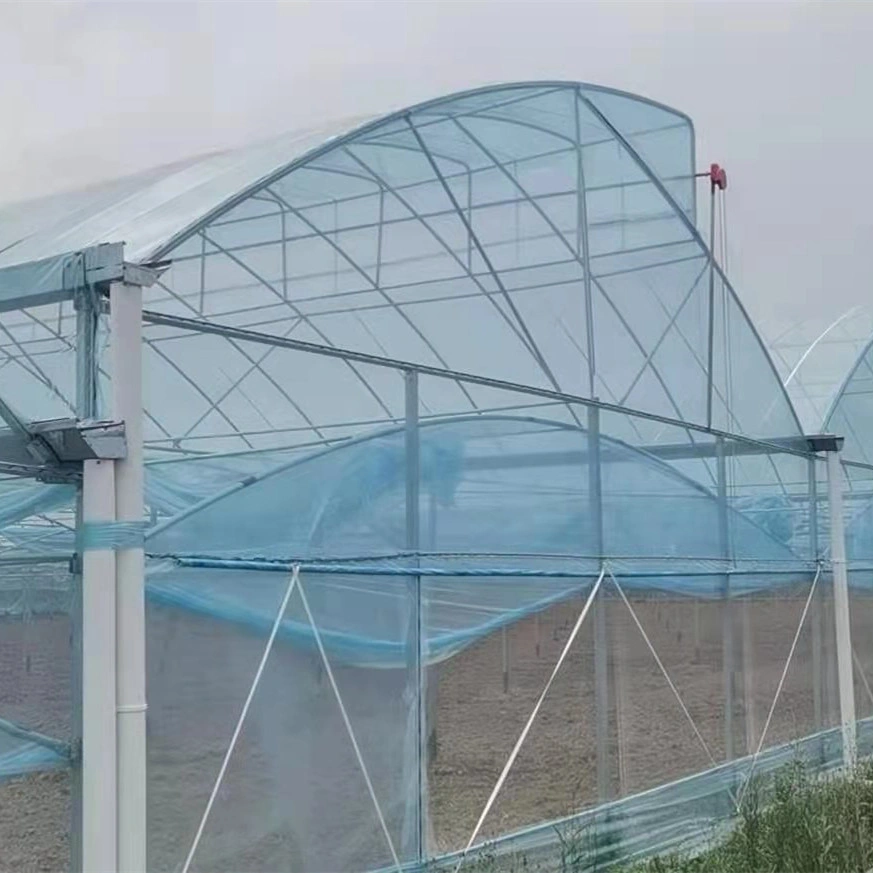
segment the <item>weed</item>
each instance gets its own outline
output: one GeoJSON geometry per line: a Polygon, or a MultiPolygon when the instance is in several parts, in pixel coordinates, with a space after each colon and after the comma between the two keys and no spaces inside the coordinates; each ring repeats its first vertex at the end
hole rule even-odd
{"type": "Polygon", "coordinates": [[[728,836],[713,840],[707,850],[693,856],[677,854],[659,856],[637,864],[620,865],[622,835],[615,822],[608,820],[584,826],[572,823],[556,826],[557,844],[550,857],[538,849],[535,860],[520,851],[500,854],[493,845],[482,847],[466,868],[477,873],[598,873],[609,870],[613,873],[801,873],[865,873],[873,868],[873,763],[862,764],[852,776],[839,775],[817,778],[802,761],[797,760],[768,777],[757,777],[746,785],[734,828],[728,836]]]}

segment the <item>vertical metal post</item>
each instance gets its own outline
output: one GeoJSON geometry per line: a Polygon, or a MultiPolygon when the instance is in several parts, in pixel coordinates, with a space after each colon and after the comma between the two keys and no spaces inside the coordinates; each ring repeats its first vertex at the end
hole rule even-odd
{"type": "MultiPolygon", "coordinates": [[[[116,622],[118,785],[118,869],[124,873],[143,873],[146,869],[146,724],[144,550],[142,544],[119,549],[116,554],[116,622]]],[[[144,511],[142,363],[142,288],[114,282],[110,288],[113,416],[124,421],[127,449],[126,458],[115,464],[115,507],[117,521],[144,523],[144,511]]]]}
{"type": "MultiPolygon", "coordinates": [[[[722,589],[723,610],[722,649],[724,705],[725,760],[732,760],[735,754],[733,721],[734,711],[734,631],[733,610],[731,594],[731,577],[727,572],[723,578],[722,589]]],[[[724,439],[719,435],[716,439],[718,530],[718,536],[720,555],[726,562],[729,556],[729,545],[726,460],[724,439]]]]}
{"type": "MultiPolygon", "coordinates": [[[[814,725],[817,730],[821,730],[824,726],[822,683],[822,599],[825,586],[821,585],[811,604],[812,670],[814,725]]],[[[817,471],[815,457],[808,460],[808,478],[809,550],[811,561],[818,561],[818,511],[817,488],[817,471]]]]}
{"type": "Polygon", "coordinates": [[[540,613],[536,612],[534,618],[535,646],[535,654],[538,659],[541,654],[541,622],[540,613]]]}
{"type": "Polygon", "coordinates": [[[509,687],[509,644],[507,627],[504,625],[501,629],[502,674],[503,686],[503,693],[508,695],[509,687]]]}
{"type": "MultiPolygon", "coordinates": [[[[424,861],[427,848],[426,838],[427,798],[427,729],[425,660],[423,656],[424,638],[421,581],[421,575],[412,575],[409,582],[410,622],[408,637],[409,655],[408,680],[412,685],[412,693],[409,697],[415,708],[413,715],[415,739],[415,806],[413,815],[411,855],[420,862],[424,861]]],[[[406,548],[417,556],[420,549],[420,465],[418,372],[408,369],[404,374],[405,390],[406,548]]]]}
{"type": "MultiPolygon", "coordinates": [[[[609,739],[609,648],[606,604],[603,585],[599,590],[594,606],[594,651],[597,769],[597,795],[600,802],[608,801],[612,794],[609,739]]],[[[576,175],[577,214],[576,255],[582,260],[584,290],[588,395],[596,400],[596,358],[586,190],[580,115],[580,96],[577,92],[574,99],[574,112],[576,151],[576,175]]],[[[602,484],[600,458],[600,409],[589,405],[587,412],[590,535],[594,553],[603,561],[603,544],[602,484]]]]}
{"type": "Polygon", "coordinates": [[[595,386],[596,366],[590,262],[587,205],[583,156],[581,140],[581,124],[578,94],[574,101],[577,172],[577,222],[576,255],[582,259],[583,270],[586,328],[586,348],[588,360],[588,392],[590,397],[595,398],[595,386]]]}
{"type": "Polygon", "coordinates": [[[755,708],[754,656],[751,617],[752,606],[747,597],[742,603],[741,611],[742,645],[743,697],[743,702],[745,729],[745,749],[747,754],[754,754],[757,746],[758,732],[755,708]]]}
{"type": "Polygon", "coordinates": [[[334,198],[333,203],[333,230],[332,237],[334,285],[334,293],[338,292],[339,288],[338,278],[340,249],[338,243],[339,211],[338,201],[334,198]]]}
{"type": "Polygon", "coordinates": [[[752,628],[752,602],[747,594],[742,601],[741,612],[742,644],[743,701],[745,736],[745,748],[746,754],[754,754],[757,747],[758,737],[758,728],[755,707],[755,665],[752,628]]]}
{"type": "MultiPolygon", "coordinates": [[[[427,739],[426,746],[426,754],[424,758],[425,774],[431,762],[435,762],[438,754],[438,708],[439,668],[435,666],[429,668],[424,660],[426,681],[424,692],[425,696],[425,716],[422,729],[427,739]]],[[[428,522],[427,549],[432,553],[437,551],[437,522],[438,504],[433,482],[431,484],[428,496],[428,522]]],[[[427,839],[424,843],[425,848],[432,843],[432,823],[427,819],[427,839]]]]}
{"type": "Polygon", "coordinates": [[[621,798],[630,790],[625,752],[624,734],[626,693],[626,684],[624,680],[624,657],[621,648],[623,641],[618,634],[612,634],[612,669],[613,687],[615,702],[615,717],[618,779],[618,793],[621,798]]]}
{"type": "MultiPolygon", "coordinates": [[[[287,248],[287,228],[286,209],[283,204],[279,203],[280,215],[282,280],[283,298],[286,302],[289,298],[288,291],[289,282],[288,277],[287,248]]],[[[379,232],[381,238],[381,216],[380,221],[379,232]]]]}
{"type": "Polygon", "coordinates": [[[428,498],[428,551],[435,552],[437,548],[437,516],[438,508],[436,495],[432,486],[428,498]]]}
{"type": "Polygon", "coordinates": [[[472,209],[473,185],[472,172],[468,167],[467,172],[467,261],[466,265],[468,271],[472,271],[472,265],[473,243],[471,228],[472,228],[472,209]]]}
{"type": "MultiPolygon", "coordinates": [[[[95,418],[97,413],[97,393],[96,338],[99,316],[96,308],[94,295],[83,288],[75,298],[76,324],[76,414],[79,419],[95,418]]],[[[83,738],[83,667],[82,656],[83,632],[82,566],[81,555],[76,554],[71,569],[71,582],[73,593],[70,616],[72,717],[71,736],[73,747],[81,750],[83,738]]],[[[73,873],[83,871],[83,801],[82,760],[81,756],[73,762],[71,773],[70,866],[73,873]]],[[[76,530],[81,532],[83,521],[83,487],[81,482],[77,488],[76,505],[76,530]]]]}
{"type": "MultiPolygon", "coordinates": [[[[602,802],[610,799],[612,792],[609,733],[609,687],[608,668],[609,654],[606,599],[602,585],[594,605],[594,655],[598,800],[602,802]]],[[[604,559],[603,544],[602,487],[600,457],[600,430],[599,407],[589,406],[587,413],[589,476],[589,511],[591,526],[592,547],[600,559],[604,559]]]]}
{"type": "Polygon", "coordinates": [[[706,417],[707,427],[711,428],[713,423],[714,346],[715,326],[715,265],[714,244],[715,222],[715,207],[716,187],[713,182],[711,186],[710,217],[709,261],[710,270],[709,277],[708,312],[707,385],[707,408],[706,417]]]}
{"type": "Polygon", "coordinates": [[[384,218],[385,210],[385,190],[384,186],[380,185],[379,192],[379,212],[376,251],[376,258],[374,282],[374,287],[381,288],[381,275],[383,256],[384,218]]]}
{"type": "MultiPolygon", "coordinates": [[[[515,254],[517,261],[521,261],[521,232],[520,228],[521,208],[521,200],[517,196],[515,199],[514,222],[515,228],[515,254]]],[[[517,178],[517,162],[512,162],[510,172],[513,177],[517,178]]]]}
{"type": "MultiPolygon", "coordinates": [[[[82,684],[81,863],[85,873],[115,873],[117,866],[116,660],[116,594],[115,589],[116,557],[111,548],[83,550],[82,558],[82,684]]],[[[114,461],[89,460],[84,462],[83,479],[82,515],[85,523],[113,523],[115,515],[114,461]]]]}
{"type": "Polygon", "coordinates": [[[201,232],[200,237],[201,242],[200,251],[199,296],[198,313],[201,317],[205,314],[204,311],[206,287],[206,235],[201,232]]]}
{"type": "Polygon", "coordinates": [[[856,729],[852,653],[844,523],[842,493],[842,468],[838,451],[828,451],[827,456],[827,466],[831,536],[831,555],[834,589],[833,593],[840,711],[843,745],[843,762],[846,767],[853,768],[856,760],[856,729]]]}
{"type": "Polygon", "coordinates": [[[81,290],[75,299],[77,340],[76,345],[76,413],[79,419],[88,419],[97,417],[97,377],[98,371],[97,334],[99,321],[98,302],[95,295],[88,290],[81,290]]]}

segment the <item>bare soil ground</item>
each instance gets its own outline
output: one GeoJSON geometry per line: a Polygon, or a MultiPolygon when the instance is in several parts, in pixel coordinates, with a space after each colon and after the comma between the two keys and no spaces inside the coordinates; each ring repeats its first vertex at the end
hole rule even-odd
{"type": "MultiPolygon", "coordinates": [[[[390,856],[331,687],[315,655],[281,645],[274,651],[194,864],[200,871],[349,870],[390,864],[390,856]]],[[[722,666],[725,610],[722,604],[633,597],[633,607],[705,743],[702,747],[625,604],[611,597],[604,606],[609,640],[608,791],[612,796],[633,793],[710,766],[725,756],[725,714],[722,666]]],[[[263,647],[263,638],[167,608],[151,608],[149,622],[149,764],[150,868],[177,870],[190,844],[263,647]]],[[[435,730],[428,770],[431,851],[455,850],[465,844],[511,750],[557,660],[582,605],[580,600],[563,604],[490,635],[452,659],[429,669],[431,725],[435,730]]],[[[597,744],[592,614],[572,646],[482,832],[483,838],[569,813],[598,801],[597,744]]],[[[335,667],[335,678],[395,846],[409,844],[401,826],[412,773],[402,762],[409,757],[409,698],[403,671],[335,667]]],[[[55,736],[67,737],[69,728],[69,630],[65,620],[1,620],[0,625],[0,714],[55,736]]],[[[736,756],[755,749],[804,605],[805,590],[775,600],[756,599],[733,606],[735,676],[732,738],[736,756]]],[[[53,871],[67,866],[70,811],[68,774],[51,772],[0,782],[0,871],[53,871]]],[[[765,743],[789,741],[817,730],[813,685],[814,609],[806,623],[765,743]]],[[[831,612],[822,605],[824,670],[821,720],[832,725],[836,716],[831,612]]],[[[856,649],[868,675],[873,677],[873,608],[865,603],[854,612],[856,649]]],[[[859,716],[871,713],[870,697],[859,683],[859,716]]]]}

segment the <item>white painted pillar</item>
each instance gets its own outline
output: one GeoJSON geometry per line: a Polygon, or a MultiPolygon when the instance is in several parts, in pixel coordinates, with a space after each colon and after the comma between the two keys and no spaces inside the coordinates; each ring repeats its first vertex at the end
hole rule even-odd
{"type": "Polygon", "coordinates": [[[834,590],[834,607],[840,713],[843,742],[843,760],[846,767],[853,768],[856,760],[856,725],[847,573],[842,492],[842,469],[838,451],[828,451],[827,456],[827,468],[831,533],[831,556],[834,590]]]}
{"type": "MultiPolygon", "coordinates": [[[[82,652],[81,675],[82,714],[81,811],[81,869],[90,873],[113,873],[116,869],[116,651],[116,596],[115,587],[116,557],[112,549],[86,549],[82,553],[82,652]]],[[[84,524],[112,523],[115,515],[114,461],[89,460],[84,462],[82,504],[82,515],[84,524]]]]}
{"type": "MultiPolygon", "coordinates": [[[[824,585],[820,585],[811,606],[810,617],[812,633],[812,673],[814,728],[820,732],[825,727],[826,721],[823,708],[823,635],[822,630],[824,585]]],[[[809,526],[809,547],[811,560],[817,562],[820,558],[818,544],[818,504],[816,459],[810,458],[808,462],[809,526]]]]}
{"type": "MultiPolygon", "coordinates": [[[[143,547],[119,549],[116,555],[117,677],[118,832],[118,870],[122,873],[143,873],[146,869],[146,730],[144,559],[143,547]]],[[[125,423],[127,458],[117,462],[115,479],[116,519],[120,522],[142,522],[144,517],[142,403],[142,290],[137,286],[113,283],[110,290],[113,416],[125,423]]]]}

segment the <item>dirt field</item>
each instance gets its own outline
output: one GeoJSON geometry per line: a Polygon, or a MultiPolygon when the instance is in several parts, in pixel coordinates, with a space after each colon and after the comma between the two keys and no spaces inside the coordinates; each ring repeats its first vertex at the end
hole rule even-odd
{"type": "MultiPolygon", "coordinates": [[[[194,865],[201,871],[348,870],[390,864],[390,855],[328,680],[314,655],[279,645],[267,669],[194,865]]],[[[615,598],[606,603],[610,659],[610,790],[614,795],[632,793],[707,767],[725,756],[721,604],[633,598],[632,605],[709,749],[703,750],[625,605],[615,598]]],[[[150,868],[176,870],[189,846],[263,647],[262,638],[167,608],[151,608],[149,615],[149,764],[150,868]]],[[[506,759],[558,657],[582,604],[568,602],[492,635],[429,672],[436,734],[428,769],[431,850],[445,851],[465,844],[506,759]]],[[[483,838],[571,812],[597,801],[593,618],[589,616],[566,660],[482,832],[483,838]]],[[[402,765],[409,738],[404,671],[336,668],[335,678],[394,844],[409,844],[401,824],[414,773],[402,765]]],[[[0,620],[0,713],[23,721],[47,733],[66,735],[69,694],[68,626],[62,619],[26,621],[0,620]]],[[[756,745],[800,616],[806,591],[778,600],[756,600],[734,606],[735,652],[734,748],[737,755],[756,745]]],[[[68,855],[69,788],[67,774],[42,774],[0,783],[0,870],[61,870],[68,855]]],[[[804,630],[768,734],[767,745],[814,732],[812,615],[804,630]]],[[[873,676],[873,609],[865,603],[855,608],[855,645],[868,676],[873,676]]],[[[825,723],[835,723],[834,680],[825,669],[823,704],[825,723]]],[[[824,655],[833,661],[832,618],[826,605],[823,612],[824,655]]],[[[858,715],[870,714],[870,700],[859,683],[858,715]]]]}

